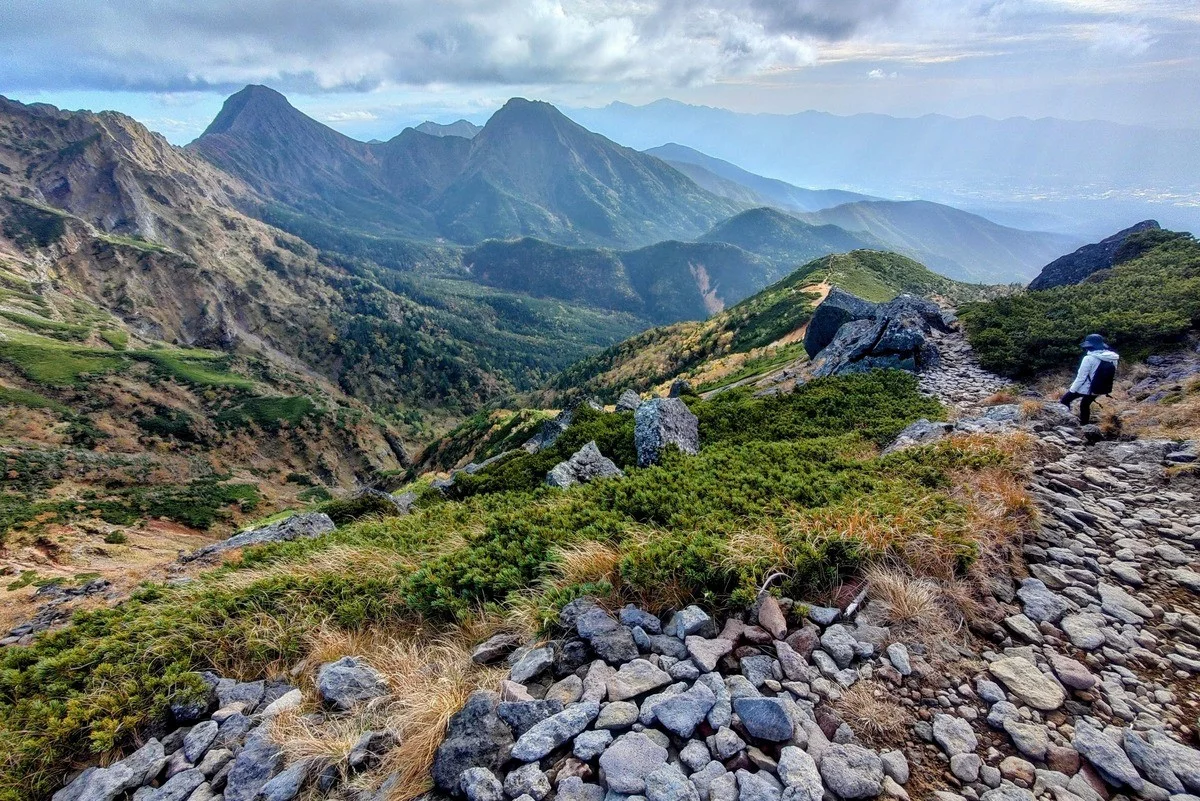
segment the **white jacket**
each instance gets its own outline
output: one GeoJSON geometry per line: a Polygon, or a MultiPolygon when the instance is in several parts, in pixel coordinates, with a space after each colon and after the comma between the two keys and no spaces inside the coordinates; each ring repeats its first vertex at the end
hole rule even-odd
{"type": "Polygon", "coordinates": [[[1111,350],[1097,350],[1088,352],[1082,359],[1075,379],[1069,388],[1071,392],[1084,395],[1090,394],[1091,384],[1095,372],[1101,361],[1109,362],[1116,366],[1119,360],[1119,355],[1111,350]]]}

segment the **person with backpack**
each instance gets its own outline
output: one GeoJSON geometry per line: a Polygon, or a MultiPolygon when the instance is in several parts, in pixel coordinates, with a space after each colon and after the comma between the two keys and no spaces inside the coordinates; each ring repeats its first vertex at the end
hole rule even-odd
{"type": "Polygon", "coordinates": [[[1111,349],[1100,334],[1090,334],[1082,341],[1081,346],[1086,352],[1080,364],[1075,380],[1059,401],[1069,409],[1074,400],[1081,399],[1079,416],[1082,425],[1087,425],[1090,421],[1091,405],[1099,395],[1109,395],[1112,391],[1119,355],[1111,349]]]}

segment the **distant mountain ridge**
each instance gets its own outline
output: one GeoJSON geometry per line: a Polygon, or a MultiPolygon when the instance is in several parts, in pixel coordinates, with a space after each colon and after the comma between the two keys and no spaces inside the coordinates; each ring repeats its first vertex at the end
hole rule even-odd
{"type": "Polygon", "coordinates": [[[1098,271],[1114,267],[1118,253],[1131,235],[1150,230],[1162,230],[1156,220],[1145,220],[1104,239],[1097,243],[1084,245],[1072,253],[1064,255],[1047,264],[1028,286],[1030,290],[1039,290],[1079,283],[1098,271]]]}
{"type": "Polygon", "coordinates": [[[419,132],[435,136],[454,136],[471,139],[481,131],[483,128],[462,118],[452,123],[442,124],[430,121],[426,121],[414,127],[419,132]]]}
{"type": "Polygon", "coordinates": [[[304,215],[366,233],[430,239],[442,237],[467,245],[491,238],[534,236],[561,244],[634,247],[672,238],[691,239],[740,209],[736,205],[705,190],[658,159],[618,145],[574,123],[549,104],[514,97],[470,139],[457,135],[433,135],[410,128],[383,144],[362,143],[344,136],[295,110],[282,95],[266,87],[250,86],[230,97],[212,124],[189,148],[220,167],[239,176],[265,198],[304,215]]]}

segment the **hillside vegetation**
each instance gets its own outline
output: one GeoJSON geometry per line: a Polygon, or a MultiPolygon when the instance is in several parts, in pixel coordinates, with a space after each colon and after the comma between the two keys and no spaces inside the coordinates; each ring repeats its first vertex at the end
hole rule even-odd
{"type": "Polygon", "coordinates": [[[128,744],[164,712],[170,699],[197,688],[193,670],[207,668],[247,678],[303,661],[321,638],[315,632],[365,632],[379,626],[402,627],[468,624],[481,615],[535,628],[553,619],[560,604],[584,593],[661,609],[696,599],[714,609],[747,603],[769,573],[785,569],[787,595],[806,598],[869,560],[894,559],[938,577],[958,576],[1024,518],[1017,494],[997,494],[983,478],[1007,463],[1006,451],[987,440],[953,440],[880,459],[875,449],[914,418],[940,416],[936,402],[918,395],[911,375],[876,373],[814,382],[793,395],[759,400],[735,391],[712,401],[688,400],[700,419],[702,450],[695,458],[669,453],[660,465],[639,470],[630,463],[632,414],[584,413],[555,456],[584,439],[595,439],[627,467],[627,477],[560,491],[544,487],[532,466],[502,461],[464,485],[466,501],[445,501],[426,489],[415,514],[348,524],[330,536],[249,550],[228,565],[184,587],[148,586],[117,608],[82,613],[72,626],[0,655],[0,736],[6,743],[6,758],[0,765],[0,799],[40,797],[55,786],[66,764],[128,744]]]}
{"type": "Polygon", "coordinates": [[[1162,231],[1148,231],[1131,235],[1116,258],[1114,268],[1093,273],[1083,283],[1022,293],[962,307],[959,314],[984,367],[1010,376],[1024,377],[1074,364],[1080,357],[1079,343],[1088,333],[1101,333],[1126,359],[1133,360],[1180,341],[1200,325],[1200,245],[1191,235],[1162,231]]]}

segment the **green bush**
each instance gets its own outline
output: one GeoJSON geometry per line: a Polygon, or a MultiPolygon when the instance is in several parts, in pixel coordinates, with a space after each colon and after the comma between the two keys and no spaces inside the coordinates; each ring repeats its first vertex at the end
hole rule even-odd
{"type": "Polygon", "coordinates": [[[394,516],[398,514],[396,506],[386,499],[372,494],[361,494],[350,498],[330,500],[321,504],[317,510],[326,514],[338,525],[342,525],[353,522],[368,516],[394,516]]]}
{"type": "Polygon", "coordinates": [[[972,344],[985,368],[1013,377],[1026,377],[1077,363],[1081,356],[1079,343],[1088,333],[1101,333],[1127,360],[1140,358],[1177,343],[1200,325],[1200,245],[1189,235],[1152,231],[1130,237],[1122,252],[1131,258],[1115,267],[1095,274],[1083,283],[1014,295],[965,306],[959,312],[972,344]]]}
{"type": "Polygon", "coordinates": [[[311,398],[304,396],[293,397],[262,397],[250,398],[231,408],[224,410],[217,414],[215,421],[218,426],[230,428],[254,425],[266,431],[278,431],[284,424],[295,426],[307,417],[317,415],[320,411],[311,398]]]}

